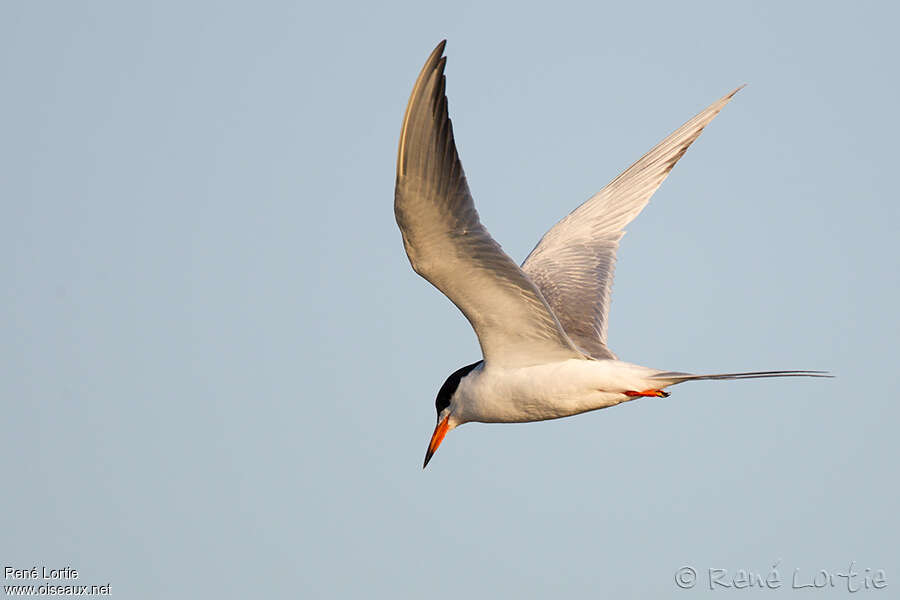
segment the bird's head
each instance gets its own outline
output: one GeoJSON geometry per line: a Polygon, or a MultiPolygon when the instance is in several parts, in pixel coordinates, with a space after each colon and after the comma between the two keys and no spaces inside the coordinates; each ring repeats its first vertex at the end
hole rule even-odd
{"type": "Polygon", "coordinates": [[[423,466],[425,468],[440,445],[448,431],[456,427],[460,422],[454,418],[454,412],[458,407],[458,399],[457,392],[461,380],[474,369],[481,364],[481,360],[477,362],[466,366],[457,370],[449,376],[441,387],[436,397],[435,404],[437,415],[437,423],[428,446],[423,466]]]}

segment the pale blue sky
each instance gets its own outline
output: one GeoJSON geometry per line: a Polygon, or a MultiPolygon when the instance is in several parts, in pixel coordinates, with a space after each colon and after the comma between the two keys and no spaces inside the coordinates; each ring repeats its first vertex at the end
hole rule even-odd
{"type": "Polygon", "coordinates": [[[887,571],[889,597],[900,588],[898,437],[900,254],[896,182],[898,11],[888,3],[554,2],[537,7],[522,3],[87,2],[4,2],[0,11],[0,243],[4,292],[0,304],[0,397],[4,426],[0,560],[16,568],[73,566],[84,584],[106,584],[117,598],[695,597],[713,592],[675,588],[678,567],[766,570],[780,558],[781,573],[846,570],[848,563],[887,571]],[[392,213],[395,151],[403,110],[416,75],[435,43],[447,37],[449,101],[459,148],[484,224],[511,255],[520,261],[549,227],[693,114],[739,84],[749,84],[707,129],[629,230],[621,248],[611,314],[610,345],[625,360],[676,370],[831,369],[837,379],[697,383],[676,387],[671,395],[553,422],[522,425],[467,425],[450,434],[425,473],[420,464],[434,424],[434,394],[449,372],[480,357],[476,339],[457,309],[409,269],[392,213]]]}

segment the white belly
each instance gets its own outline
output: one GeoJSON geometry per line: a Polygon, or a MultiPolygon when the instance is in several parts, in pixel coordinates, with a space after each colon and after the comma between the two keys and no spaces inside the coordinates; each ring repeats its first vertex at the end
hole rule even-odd
{"type": "Polygon", "coordinates": [[[624,393],[629,390],[640,391],[654,387],[650,376],[661,371],[614,360],[573,360],[521,368],[479,367],[462,380],[458,389],[459,404],[454,411],[455,419],[461,422],[527,422],[558,418],[607,407],[632,399],[624,393]]]}

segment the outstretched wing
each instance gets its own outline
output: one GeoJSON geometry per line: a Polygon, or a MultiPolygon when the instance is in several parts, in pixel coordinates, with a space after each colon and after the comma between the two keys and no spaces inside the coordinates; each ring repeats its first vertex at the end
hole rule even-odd
{"type": "Polygon", "coordinates": [[[677,162],[706,126],[741,88],[737,88],[704,110],[666,138],[596,194],[563,219],[546,233],[522,265],[523,270],[539,288],[566,332],[580,349],[596,358],[616,358],[606,345],[608,316],[617,249],[626,225],[637,216],[677,162]]]}
{"type": "Polygon", "coordinates": [[[568,358],[584,358],[566,334],[539,291],[522,270],[491,237],[479,220],[456,149],[445,94],[444,68],[446,60],[442,55],[445,42],[441,42],[427,60],[414,86],[404,119],[400,139],[395,196],[395,217],[402,233],[406,251],[413,269],[440,290],[463,312],[477,334],[487,365],[520,366],[568,358]]]}

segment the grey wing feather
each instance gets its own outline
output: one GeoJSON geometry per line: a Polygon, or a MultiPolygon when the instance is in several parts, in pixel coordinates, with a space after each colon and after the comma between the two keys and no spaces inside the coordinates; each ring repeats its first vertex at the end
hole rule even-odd
{"type": "Polygon", "coordinates": [[[584,358],[567,335],[539,291],[522,270],[491,237],[479,220],[456,149],[445,93],[443,41],[429,57],[414,86],[403,122],[399,147],[395,196],[395,217],[402,233],[405,248],[413,269],[445,294],[464,314],[476,331],[487,365],[519,366],[569,358],[584,358]]]}
{"type": "Polygon", "coordinates": [[[666,138],[596,194],[563,219],[547,232],[523,263],[522,268],[539,288],[568,335],[581,350],[596,358],[616,358],[606,345],[609,310],[617,250],[626,225],[638,215],[674,166],[705,127],[741,88],[739,87],[711,105],[666,138]]]}

